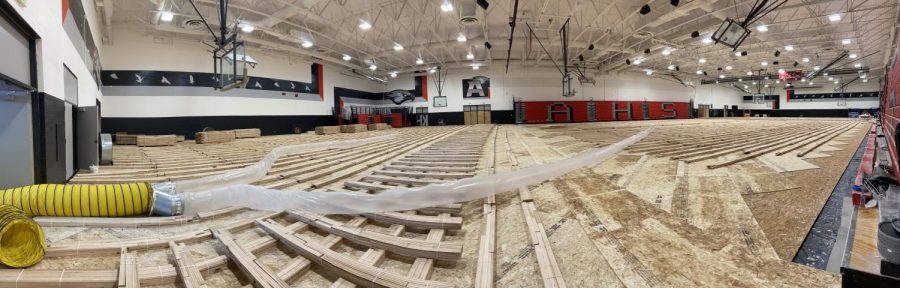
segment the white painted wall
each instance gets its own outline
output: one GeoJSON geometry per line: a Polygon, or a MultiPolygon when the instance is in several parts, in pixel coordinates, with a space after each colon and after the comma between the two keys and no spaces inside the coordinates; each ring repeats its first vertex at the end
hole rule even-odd
{"type": "MultiPolygon", "coordinates": [[[[129,96],[109,95],[105,99],[102,117],[158,117],[203,116],[270,115],[331,115],[335,86],[366,91],[383,91],[384,86],[368,80],[342,75],[343,69],[325,64],[324,69],[324,100],[304,100],[291,97],[278,97],[282,92],[272,92],[272,97],[247,97],[225,96],[211,89],[208,96],[129,96]]],[[[151,70],[168,71],[213,72],[213,60],[209,47],[196,41],[165,37],[156,37],[146,32],[138,32],[128,29],[115,30],[115,45],[104,46],[102,58],[105,70],[151,70]]],[[[270,53],[256,49],[249,49],[245,52],[260,63],[254,68],[249,68],[248,75],[255,76],[307,82],[311,80],[311,60],[303,58],[270,53]]]]}
{"type": "MultiPolygon", "coordinates": [[[[505,73],[505,68],[502,64],[490,67],[483,67],[479,70],[465,69],[450,70],[445,82],[444,95],[448,97],[448,108],[434,108],[432,103],[428,103],[429,112],[441,112],[462,111],[464,105],[490,104],[493,110],[512,110],[513,100],[536,101],[586,101],[592,99],[598,101],[661,101],[688,102],[693,98],[696,104],[711,104],[718,109],[725,105],[740,105],[742,92],[735,89],[716,85],[705,85],[694,87],[685,86],[659,75],[649,76],[642,74],[606,75],[595,77],[596,85],[575,84],[576,96],[563,98],[560,72],[554,69],[511,66],[509,74],[505,73]],[[490,78],[492,98],[488,99],[475,99],[469,100],[462,97],[463,90],[462,79],[467,79],[476,76],[486,76],[490,78]]],[[[413,89],[413,75],[402,75],[390,80],[389,89],[413,89]]],[[[436,74],[429,74],[429,95],[432,99],[438,94],[435,82],[436,74]]],[[[423,101],[404,105],[420,107],[426,105],[423,101]]]]}
{"type": "MultiPolygon", "coordinates": [[[[39,90],[64,100],[64,87],[63,80],[64,70],[63,65],[67,65],[78,78],[79,104],[83,106],[94,106],[97,99],[103,98],[87,67],[64,30],[62,24],[62,9],[60,1],[27,1],[27,6],[22,6],[15,0],[2,0],[8,2],[26,21],[40,37],[36,44],[38,68],[38,80],[39,90]]],[[[83,0],[86,12],[96,43],[100,43],[100,23],[97,18],[93,1],[83,0]]]]}

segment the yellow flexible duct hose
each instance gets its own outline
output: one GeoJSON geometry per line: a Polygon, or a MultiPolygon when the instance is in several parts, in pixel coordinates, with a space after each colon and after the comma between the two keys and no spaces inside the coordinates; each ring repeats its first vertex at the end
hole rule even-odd
{"type": "Polygon", "coordinates": [[[19,208],[28,216],[108,217],[122,217],[144,215],[149,215],[152,207],[153,189],[149,183],[130,183],[126,184],[69,185],[61,184],[43,184],[0,190],[0,204],[9,205],[19,208]]]}
{"type": "Polygon", "coordinates": [[[21,209],[8,205],[0,205],[0,264],[16,268],[22,268],[34,265],[44,257],[45,238],[41,227],[28,217],[21,209]]]}

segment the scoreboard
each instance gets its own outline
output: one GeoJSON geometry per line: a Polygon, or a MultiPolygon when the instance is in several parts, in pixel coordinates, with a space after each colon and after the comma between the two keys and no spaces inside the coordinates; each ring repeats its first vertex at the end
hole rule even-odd
{"type": "Polygon", "coordinates": [[[779,73],[779,79],[783,81],[800,81],[804,76],[802,71],[800,70],[797,70],[793,71],[786,71],[783,73],[779,73]]]}

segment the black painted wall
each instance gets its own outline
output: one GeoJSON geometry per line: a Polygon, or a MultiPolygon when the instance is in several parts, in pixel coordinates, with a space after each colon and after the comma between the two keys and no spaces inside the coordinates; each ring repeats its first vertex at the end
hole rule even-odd
{"type": "Polygon", "coordinates": [[[144,134],[151,135],[170,134],[183,135],[189,139],[193,139],[194,133],[202,131],[207,127],[217,130],[224,130],[246,128],[260,128],[263,135],[290,134],[294,132],[294,127],[299,127],[303,132],[314,130],[316,126],[336,125],[336,120],[330,115],[293,115],[289,116],[201,116],[179,117],[145,118],[116,118],[104,117],[101,121],[102,133],[126,132],[132,134],[144,134]]]}

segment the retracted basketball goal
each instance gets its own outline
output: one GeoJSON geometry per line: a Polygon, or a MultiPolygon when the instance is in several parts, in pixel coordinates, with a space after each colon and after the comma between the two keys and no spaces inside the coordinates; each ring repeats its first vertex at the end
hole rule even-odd
{"type": "Polygon", "coordinates": [[[214,47],[213,53],[215,82],[214,89],[224,91],[235,88],[245,88],[248,78],[247,73],[247,65],[254,67],[257,62],[245,54],[245,47],[244,42],[240,40],[237,30],[240,19],[231,25],[228,22],[228,0],[218,0],[219,4],[217,8],[220,30],[218,34],[213,30],[203,15],[197,7],[194,0],[190,0],[189,2],[215,40],[215,45],[209,45],[214,47]]]}

